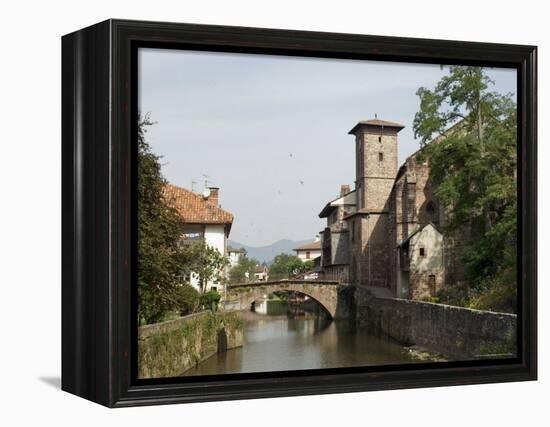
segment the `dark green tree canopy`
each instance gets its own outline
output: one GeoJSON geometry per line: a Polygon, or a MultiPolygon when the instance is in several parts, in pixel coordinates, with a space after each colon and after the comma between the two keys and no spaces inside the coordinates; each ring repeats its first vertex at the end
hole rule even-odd
{"type": "Polygon", "coordinates": [[[139,118],[138,127],[138,270],[138,287],[139,297],[138,314],[141,321],[147,323],[153,323],[161,320],[168,311],[179,311],[184,307],[194,307],[193,303],[188,301],[192,292],[182,286],[181,276],[185,274],[185,266],[189,265],[191,260],[190,253],[178,244],[182,233],[182,226],[176,212],[164,202],[162,189],[166,182],[162,176],[159,157],[152,152],[145,138],[147,127],[153,124],[148,115],[139,118]]]}
{"type": "Polygon", "coordinates": [[[138,123],[138,279],[138,291],[139,295],[138,314],[141,323],[153,323],[163,320],[166,315],[172,313],[187,314],[199,309],[199,295],[185,279],[193,272],[198,274],[202,293],[208,281],[221,275],[228,262],[227,258],[201,241],[192,245],[182,244],[183,226],[180,218],[174,208],[167,204],[163,196],[163,186],[167,183],[161,172],[160,156],[153,153],[145,137],[147,127],[154,124],[148,115],[140,117],[138,123]]]}
{"type": "Polygon", "coordinates": [[[468,241],[462,251],[461,258],[466,267],[467,279],[460,298],[463,304],[475,307],[509,311],[515,311],[517,225],[516,221],[517,207],[517,128],[516,107],[511,95],[502,95],[490,90],[493,83],[486,74],[485,68],[476,67],[452,66],[433,90],[420,88],[417,93],[420,98],[420,109],[414,120],[414,132],[421,140],[422,149],[420,156],[428,160],[430,167],[430,180],[446,213],[444,232],[449,236],[453,234],[468,241]],[[439,138],[428,144],[435,137],[439,138]]]}
{"type": "Polygon", "coordinates": [[[297,274],[309,271],[313,268],[313,263],[310,261],[304,262],[297,256],[283,253],[276,256],[269,270],[269,278],[274,280],[287,279],[297,274]]]}
{"type": "Polygon", "coordinates": [[[201,293],[205,292],[207,283],[211,280],[214,279],[220,282],[225,280],[224,269],[229,265],[229,260],[215,248],[211,247],[206,244],[204,240],[200,240],[189,246],[189,250],[191,258],[188,268],[198,275],[201,293]]]}
{"type": "Polygon", "coordinates": [[[230,271],[229,275],[231,283],[243,283],[248,280],[253,280],[253,275],[256,269],[260,264],[258,260],[252,258],[252,260],[246,256],[241,256],[237,265],[233,267],[230,271]],[[246,273],[248,273],[248,277],[247,279],[246,273]]]}

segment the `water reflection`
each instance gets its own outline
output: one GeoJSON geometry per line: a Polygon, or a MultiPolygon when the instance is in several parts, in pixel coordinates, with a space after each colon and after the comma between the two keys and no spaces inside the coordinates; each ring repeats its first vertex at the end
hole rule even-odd
{"type": "Polygon", "coordinates": [[[413,361],[406,349],[394,342],[382,339],[357,330],[346,321],[333,321],[316,307],[310,305],[294,307],[283,301],[255,303],[257,312],[244,312],[245,324],[244,343],[243,347],[219,354],[203,362],[196,368],[187,371],[184,375],[211,375],[231,373],[256,372],[344,367],[407,363],[413,361]]]}

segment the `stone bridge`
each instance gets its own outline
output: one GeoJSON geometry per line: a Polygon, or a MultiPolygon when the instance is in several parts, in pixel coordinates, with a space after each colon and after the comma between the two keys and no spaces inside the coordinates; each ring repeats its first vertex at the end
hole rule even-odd
{"type": "Polygon", "coordinates": [[[335,281],[303,280],[288,279],[290,280],[268,281],[255,282],[233,285],[229,285],[228,289],[230,296],[239,300],[241,310],[248,310],[254,301],[261,299],[266,295],[276,292],[291,291],[306,295],[318,302],[333,318],[342,317],[349,317],[348,310],[343,311],[340,303],[342,299],[340,293],[345,286],[335,281]]]}

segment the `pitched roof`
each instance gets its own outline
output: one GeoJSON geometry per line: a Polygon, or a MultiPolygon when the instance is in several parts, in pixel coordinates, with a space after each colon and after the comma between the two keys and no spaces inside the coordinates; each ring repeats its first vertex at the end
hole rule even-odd
{"type": "Polygon", "coordinates": [[[319,214],[318,216],[321,218],[324,218],[328,216],[332,210],[336,209],[337,205],[332,204],[340,200],[340,199],[344,199],[344,203],[341,205],[351,205],[355,206],[355,203],[350,203],[346,204],[344,198],[350,194],[354,193],[357,191],[355,190],[351,190],[345,194],[338,197],[328,202],[319,214]]]}
{"type": "Polygon", "coordinates": [[[259,265],[254,269],[255,273],[263,273],[268,271],[267,266],[265,265],[259,265]]]}
{"type": "Polygon", "coordinates": [[[170,184],[166,184],[163,188],[163,193],[166,203],[170,206],[174,207],[184,223],[209,224],[232,224],[233,220],[233,215],[217,206],[211,201],[201,195],[186,189],[170,184]]]}
{"type": "Polygon", "coordinates": [[[424,224],[419,227],[404,240],[400,242],[397,246],[400,247],[406,245],[411,239],[414,236],[423,230],[428,226],[430,226],[434,228],[439,234],[442,234],[440,230],[431,222],[427,222],[429,223],[424,224]]]}
{"type": "Polygon", "coordinates": [[[359,121],[349,132],[349,134],[353,134],[355,132],[356,128],[362,125],[375,126],[383,127],[396,128],[400,130],[404,128],[405,126],[399,123],[380,119],[376,118],[367,120],[361,121],[359,121]]]}
{"type": "Polygon", "coordinates": [[[444,139],[445,135],[452,134],[456,132],[460,132],[465,125],[464,119],[462,119],[449,127],[442,133],[441,133],[434,138],[423,146],[408,156],[399,168],[396,176],[396,180],[401,177],[411,161],[417,157],[425,148],[426,146],[431,144],[438,143],[444,139]]]}
{"type": "Polygon", "coordinates": [[[297,251],[312,250],[320,250],[321,248],[321,243],[319,239],[318,241],[310,242],[295,248],[293,250],[297,251]]]}
{"type": "Polygon", "coordinates": [[[236,248],[231,246],[227,246],[227,252],[238,253],[246,253],[246,250],[243,248],[236,248]]]}

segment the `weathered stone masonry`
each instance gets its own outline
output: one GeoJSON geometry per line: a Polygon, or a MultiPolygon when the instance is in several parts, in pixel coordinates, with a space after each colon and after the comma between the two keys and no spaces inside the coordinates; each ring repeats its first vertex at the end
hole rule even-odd
{"type": "Polygon", "coordinates": [[[155,378],[179,376],[202,361],[219,352],[242,346],[243,342],[243,321],[240,312],[224,312],[220,313],[202,312],[169,321],[140,327],[138,333],[138,378],[155,378]]]}
{"type": "Polygon", "coordinates": [[[415,345],[441,354],[451,359],[472,359],[495,356],[515,357],[516,347],[517,315],[484,311],[411,300],[375,297],[366,289],[356,288],[354,296],[356,319],[358,327],[366,328],[374,333],[379,333],[392,338],[404,345],[415,345]]]}
{"type": "MultiPolygon", "coordinates": [[[[430,166],[420,150],[408,157],[402,165],[398,168],[398,134],[405,126],[397,123],[376,118],[358,122],[348,133],[355,137],[355,189],[351,191],[349,185],[344,185],[339,198],[328,203],[318,216],[327,219],[327,228],[321,232],[323,252],[321,262],[321,278],[336,279],[372,289],[383,295],[418,300],[428,300],[436,295],[439,290],[446,286],[453,286],[462,281],[464,275],[458,255],[463,242],[467,237],[467,231],[454,237],[442,234],[447,214],[435,196],[437,192],[430,180],[430,166]]],[[[439,143],[440,136],[430,143],[439,143]]]]}
{"type": "Polygon", "coordinates": [[[250,310],[253,302],[262,299],[267,295],[274,292],[290,291],[300,293],[309,296],[318,302],[332,318],[348,318],[350,314],[349,311],[350,304],[345,296],[345,292],[346,287],[336,282],[324,281],[296,280],[287,280],[260,282],[254,282],[238,285],[233,285],[229,287],[231,296],[239,299],[240,310],[250,310]]]}

